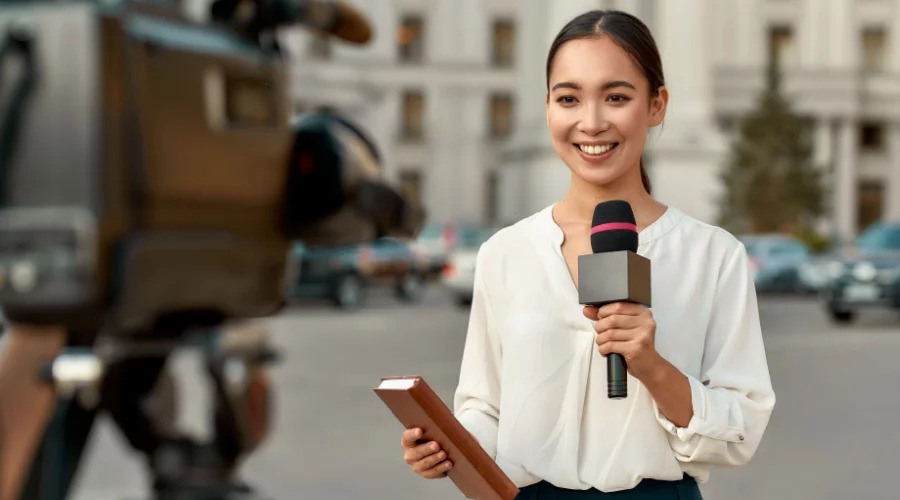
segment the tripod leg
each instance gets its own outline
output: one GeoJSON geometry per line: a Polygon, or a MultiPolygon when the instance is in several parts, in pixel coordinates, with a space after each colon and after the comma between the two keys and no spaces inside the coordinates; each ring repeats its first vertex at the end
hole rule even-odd
{"type": "Polygon", "coordinates": [[[141,401],[152,392],[166,363],[166,356],[129,359],[109,366],[103,385],[101,406],[108,411],[132,447],[136,450],[149,455],[153,452],[159,443],[160,437],[152,420],[143,410],[141,401]]]}
{"type": "Polygon", "coordinates": [[[78,469],[83,453],[97,414],[96,408],[86,409],[70,398],[59,401],[51,420],[46,430],[39,448],[31,467],[21,498],[31,500],[63,500],[67,497],[75,475],[78,469]]]}

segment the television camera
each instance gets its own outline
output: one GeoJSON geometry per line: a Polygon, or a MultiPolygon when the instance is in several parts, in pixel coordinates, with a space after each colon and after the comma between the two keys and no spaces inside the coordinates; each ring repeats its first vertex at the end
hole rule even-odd
{"type": "Polygon", "coordinates": [[[335,113],[320,112],[291,123],[288,68],[275,32],[278,27],[298,22],[355,43],[365,43],[371,35],[367,20],[344,4],[312,0],[218,0],[211,4],[209,23],[189,21],[177,0],[87,0],[66,2],[0,3],[0,306],[10,321],[64,326],[71,346],[47,365],[42,376],[56,387],[61,399],[26,486],[25,498],[64,498],[98,410],[109,413],[131,446],[146,456],[157,499],[243,498],[253,492],[237,476],[239,462],[263,440],[268,430],[269,393],[264,367],[275,358],[263,328],[243,320],[271,315],[283,308],[289,244],[294,240],[322,244],[363,241],[386,235],[413,236],[422,224],[423,212],[382,181],[378,151],[362,130],[335,113]],[[202,350],[216,396],[213,440],[200,443],[172,429],[172,383],[164,367],[171,353],[188,345],[202,350]]]}

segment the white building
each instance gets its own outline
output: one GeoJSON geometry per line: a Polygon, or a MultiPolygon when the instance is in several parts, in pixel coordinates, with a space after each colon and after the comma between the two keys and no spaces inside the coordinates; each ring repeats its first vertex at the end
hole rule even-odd
{"type": "Polygon", "coordinates": [[[564,194],[570,174],[553,151],[545,125],[545,59],[551,41],[563,24],[581,12],[597,8],[616,8],[634,13],[649,25],[661,50],[671,101],[663,130],[651,133],[647,162],[656,197],[704,220],[713,221],[717,215],[718,172],[726,157],[729,137],[740,115],[752,107],[764,84],[764,70],[770,53],[778,57],[785,72],[783,87],[795,109],[815,123],[815,160],[833,179],[828,229],[845,238],[856,234],[862,225],[880,217],[900,219],[900,0],[481,0],[357,0],[352,3],[369,15],[375,30],[374,42],[362,48],[327,41],[298,29],[285,35],[286,46],[297,59],[293,88],[299,110],[330,104],[346,111],[373,133],[386,158],[387,175],[422,197],[432,219],[508,223],[541,209],[564,194]]]}

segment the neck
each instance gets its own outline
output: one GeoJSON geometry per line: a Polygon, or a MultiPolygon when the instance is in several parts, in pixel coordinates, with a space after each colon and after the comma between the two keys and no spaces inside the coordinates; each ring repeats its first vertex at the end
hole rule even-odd
{"type": "Polygon", "coordinates": [[[592,218],[595,207],[599,203],[611,200],[624,200],[630,204],[634,213],[638,229],[640,230],[652,223],[665,211],[666,207],[651,196],[644,188],[638,175],[636,183],[631,179],[626,182],[612,183],[616,185],[599,186],[585,182],[573,173],[568,191],[559,204],[560,214],[566,219],[581,221],[589,224],[592,218]]]}

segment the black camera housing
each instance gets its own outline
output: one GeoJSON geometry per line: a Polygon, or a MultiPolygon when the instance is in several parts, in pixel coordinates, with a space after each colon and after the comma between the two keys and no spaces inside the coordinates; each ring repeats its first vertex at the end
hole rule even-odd
{"type": "Polygon", "coordinates": [[[137,1],[111,5],[86,2],[66,4],[29,4],[0,10],[0,32],[16,43],[6,58],[18,57],[18,71],[0,77],[0,84],[14,88],[12,102],[0,103],[0,125],[13,140],[0,159],[0,305],[11,321],[61,324],[74,331],[96,332],[104,328],[120,336],[148,330],[163,317],[178,315],[221,319],[264,316],[276,312],[283,304],[288,242],[305,236],[345,241],[379,236],[395,224],[399,233],[413,234],[422,217],[409,217],[408,203],[373,176],[353,175],[337,160],[317,166],[339,170],[328,175],[306,176],[298,162],[303,147],[312,147],[309,131],[298,131],[290,122],[287,69],[278,46],[225,25],[202,25],[190,21],[175,9],[137,1]],[[328,215],[349,210],[355,224],[321,225],[328,215]]]}

